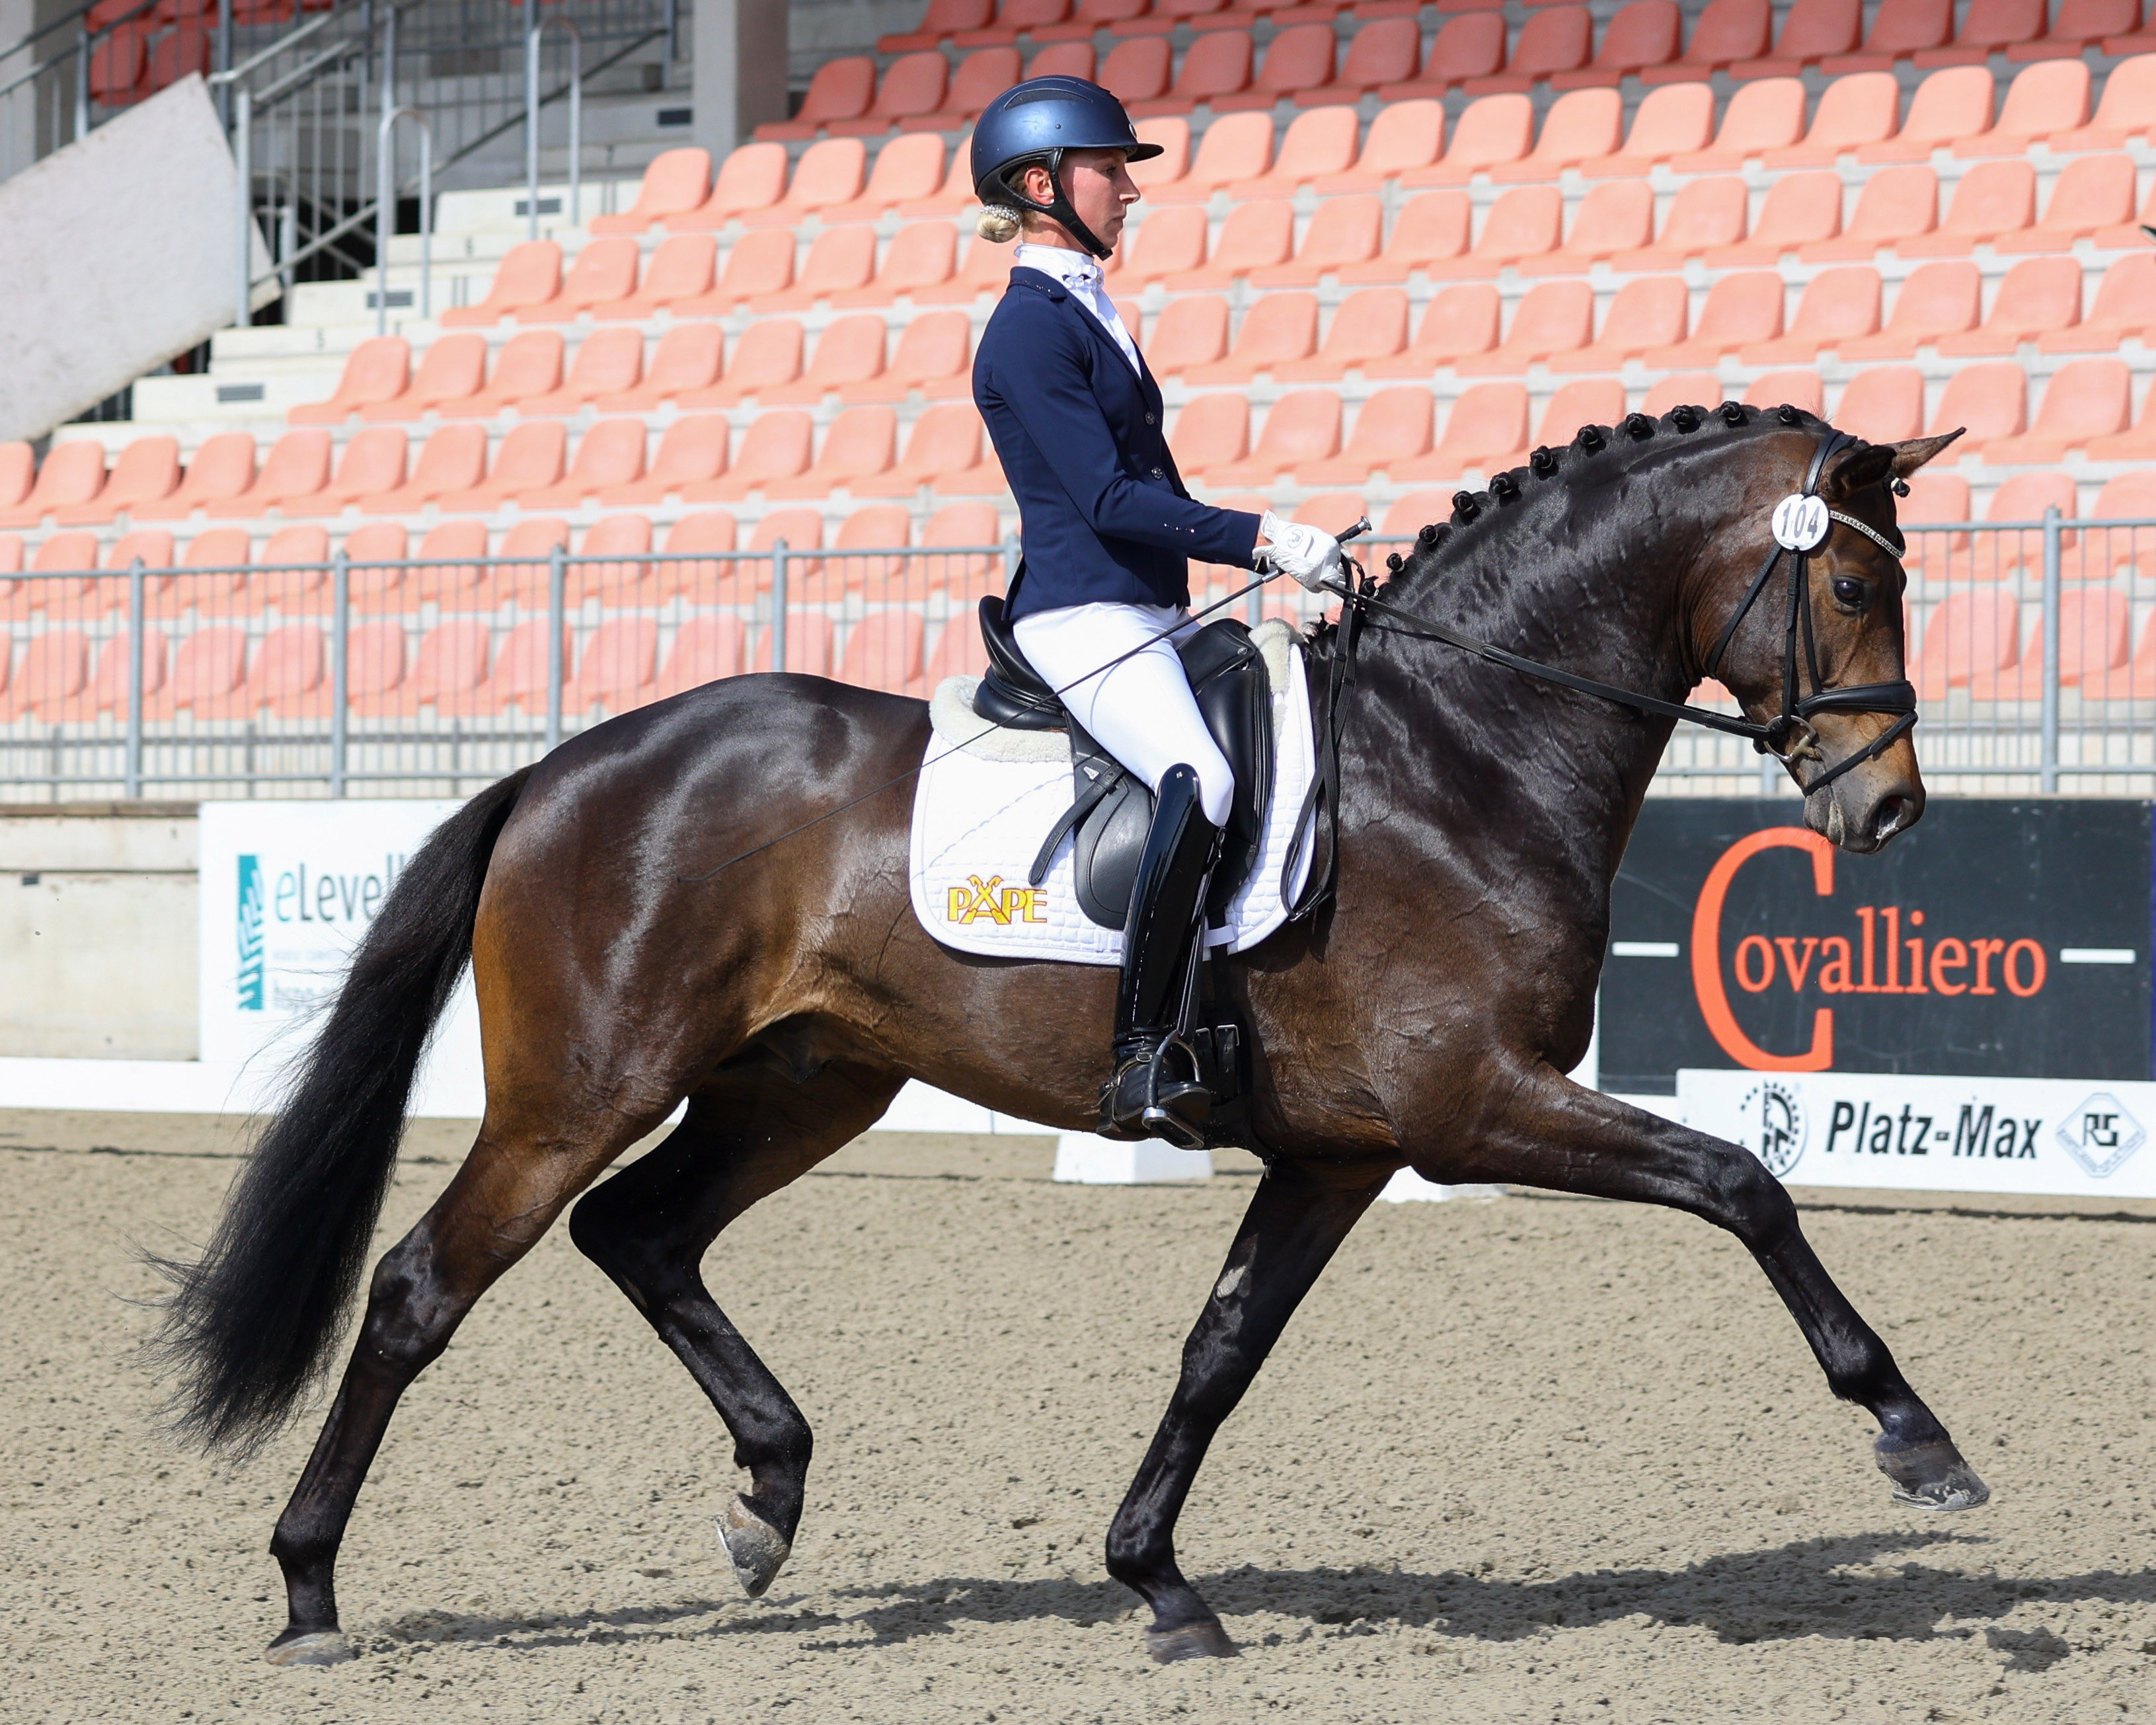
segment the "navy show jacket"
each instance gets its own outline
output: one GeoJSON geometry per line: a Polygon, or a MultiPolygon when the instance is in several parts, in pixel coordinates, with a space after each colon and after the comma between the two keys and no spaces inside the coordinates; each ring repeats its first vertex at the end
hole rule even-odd
{"type": "Polygon", "coordinates": [[[1041,271],[1018,266],[979,342],[972,373],[974,398],[1019,507],[1025,555],[1006,606],[1012,618],[1091,602],[1182,606],[1188,603],[1188,558],[1248,568],[1260,526],[1256,514],[1210,507],[1189,498],[1164,435],[1162,392],[1142,360],[1136,371],[1098,320],[1060,282],[1041,271]]]}

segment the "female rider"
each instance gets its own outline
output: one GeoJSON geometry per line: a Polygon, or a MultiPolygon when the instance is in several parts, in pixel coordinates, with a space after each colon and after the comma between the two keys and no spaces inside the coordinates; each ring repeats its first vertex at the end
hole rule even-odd
{"type": "Polygon", "coordinates": [[[1101,1093],[1101,1131],[1199,1144],[1210,1098],[1194,1075],[1171,1076],[1159,1059],[1181,1022],[1200,945],[1204,902],[1235,788],[1230,769],[1200,716],[1173,643],[1189,622],[1187,558],[1286,572],[1313,588],[1342,567],[1338,542],[1312,527],[1194,502],[1182,484],[1164,435],[1162,393],[1104,288],[1099,260],[1111,255],[1138,191],[1127,168],[1161,151],[1139,141],[1121,102],[1101,87],[1073,77],[1043,77],[1017,85],[988,105],[975,127],[971,156],[984,240],[1020,239],[1009,284],[978,342],[973,391],[1019,508],[1024,555],[1004,603],[1019,649],[1087,733],[1156,791],[1156,810],[1133,886],[1115,1018],[1112,1076],[1101,1093]]]}

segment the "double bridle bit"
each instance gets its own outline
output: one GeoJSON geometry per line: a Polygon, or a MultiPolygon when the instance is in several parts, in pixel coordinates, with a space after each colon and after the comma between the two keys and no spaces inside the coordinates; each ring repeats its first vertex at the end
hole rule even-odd
{"type": "Polygon", "coordinates": [[[1820,672],[1810,596],[1809,563],[1838,523],[1861,534],[1899,561],[1904,551],[1864,521],[1829,506],[1816,493],[1827,459],[1860,439],[1849,434],[1830,431],[1815,451],[1800,490],[1778,503],[1773,513],[1774,547],[1738,606],[1716,639],[1702,675],[1716,675],[1730,641],[1786,557],[1792,567],[1784,650],[1783,697],[1779,714],[1764,724],[1625,690],[1527,658],[1375,598],[1375,583],[1366,578],[1359,588],[1336,580],[1322,584],[1344,599],[1342,650],[1352,662],[1356,624],[1363,614],[1376,613],[1394,621],[1397,633],[1439,641],[1547,682],[1633,708],[1745,738],[1789,768],[1806,797],[1861,765],[1877,758],[1917,722],[1916,691],[1908,680],[1830,688],[1820,672]],[[1897,721],[1872,742],[1807,782],[1799,773],[1799,762],[1824,759],[1810,719],[1819,712],[1896,714],[1897,721]],[[1799,695],[1799,648],[1813,693],[1799,695]]]}

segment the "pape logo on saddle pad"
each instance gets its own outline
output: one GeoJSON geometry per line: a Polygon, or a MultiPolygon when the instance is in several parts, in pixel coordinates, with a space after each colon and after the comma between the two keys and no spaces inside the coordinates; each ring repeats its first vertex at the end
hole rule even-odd
{"type": "Polygon", "coordinates": [[[1030,886],[1004,886],[1001,874],[991,875],[985,882],[978,873],[968,875],[966,885],[951,886],[947,891],[947,918],[952,924],[968,925],[984,919],[1000,926],[1009,926],[1015,922],[1046,923],[1046,890],[1030,886]]]}

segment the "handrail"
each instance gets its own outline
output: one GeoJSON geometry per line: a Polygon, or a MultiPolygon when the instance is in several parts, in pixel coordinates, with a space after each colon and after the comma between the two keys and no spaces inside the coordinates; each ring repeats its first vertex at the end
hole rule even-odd
{"type": "MultiPolygon", "coordinates": [[[[213,86],[231,83],[252,72],[256,67],[286,51],[346,14],[334,9],[324,12],[260,49],[245,61],[227,69],[212,73],[205,81],[213,86]]],[[[419,3],[419,0],[410,0],[410,3],[419,3]]]]}
{"type": "MultiPolygon", "coordinates": [[[[160,0],[143,0],[132,10],[81,34],[64,49],[36,64],[7,84],[0,85],[0,98],[4,98],[27,82],[61,64],[76,54],[85,53],[92,44],[116,33],[119,27],[155,10],[160,0]]],[[[70,18],[80,18],[91,8],[87,4],[70,18]]],[[[0,59],[15,51],[12,49],[0,50],[0,59]]]]}
{"type": "Polygon", "coordinates": [[[539,95],[540,59],[544,33],[551,23],[567,28],[571,39],[571,64],[567,88],[569,97],[569,150],[572,226],[581,226],[581,127],[583,33],[573,18],[542,15],[526,33],[526,44],[527,239],[536,240],[538,236],[539,116],[543,105],[539,95]]]}
{"type": "Polygon", "coordinates": [[[418,126],[420,139],[419,194],[421,242],[419,314],[422,320],[431,316],[431,271],[433,126],[417,108],[407,105],[384,113],[377,128],[376,222],[377,336],[387,334],[388,297],[388,255],[395,224],[394,132],[398,121],[408,118],[418,126]]]}

